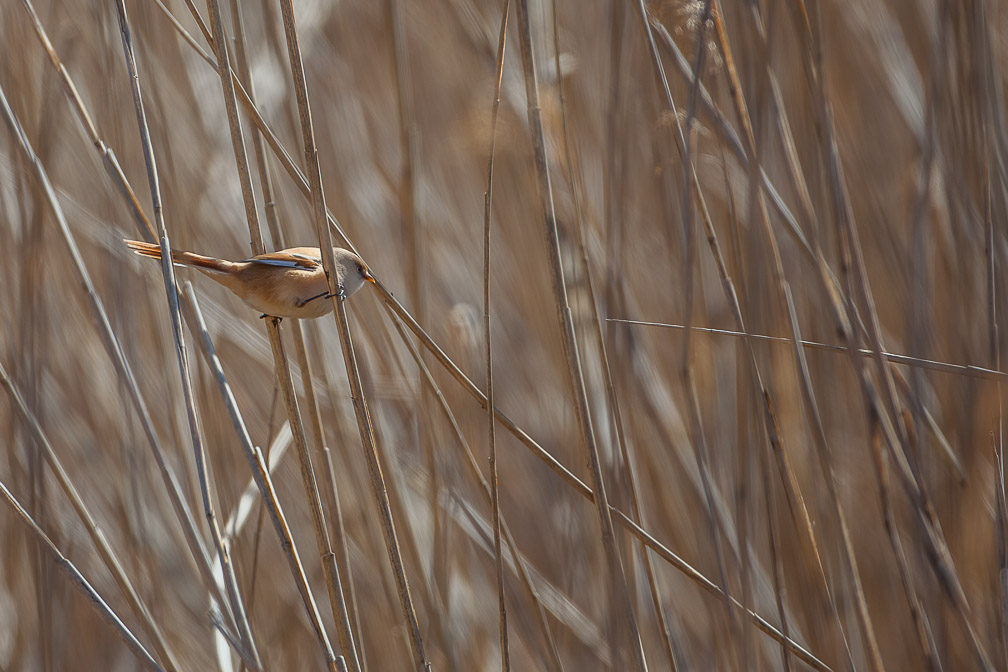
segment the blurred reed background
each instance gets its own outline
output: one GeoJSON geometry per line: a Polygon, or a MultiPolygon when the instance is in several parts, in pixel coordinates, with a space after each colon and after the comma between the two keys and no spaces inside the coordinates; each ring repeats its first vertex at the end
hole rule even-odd
{"type": "Polygon", "coordinates": [[[1006,551],[999,359],[1004,340],[1008,144],[1003,101],[1004,2],[594,2],[512,1],[494,119],[503,1],[319,1],[279,2],[208,1],[78,2],[11,0],[0,4],[0,87],[5,125],[0,138],[0,365],[3,371],[0,544],[0,670],[311,670],[500,670],[505,647],[512,670],[832,670],[1008,669],[1006,551]],[[350,342],[341,315],[275,327],[200,274],[178,268],[184,322],[177,333],[157,265],[128,253],[122,238],[156,239],[161,217],[173,247],[234,259],[247,258],[261,229],[266,248],[319,244],[319,175],[336,245],[354,244],[391,295],[370,286],[347,302],[350,342]],[[493,435],[502,542],[495,544],[484,328],[485,194],[493,145],[489,289],[494,403],[501,412],[493,435]],[[146,159],[131,81],[138,82],[152,154],[146,159]],[[620,322],[610,318],[727,330],[780,339],[620,322]],[[319,158],[305,151],[305,89],[319,158]],[[840,346],[833,351],[793,345],[799,339],[840,346]],[[304,86],[292,74],[291,53],[304,64],[304,86]],[[283,388],[291,367],[298,412],[283,388]],[[297,555],[282,540],[281,510],[297,555]]]}

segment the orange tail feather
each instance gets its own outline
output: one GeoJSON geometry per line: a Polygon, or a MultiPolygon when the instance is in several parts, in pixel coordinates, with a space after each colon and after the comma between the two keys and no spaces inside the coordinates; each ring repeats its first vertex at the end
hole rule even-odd
{"type": "MultiPolygon", "coordinates": [[[[184,251],[173,250],[172,260],[175,264],[194,267],[219,272],[227,272],[231,270],[232,262],[184,251]]],[[[124,239],[124,241],[130,249],[140,256],[161,260],[161,250],[159,245],[139,241],[124,239]]]]}

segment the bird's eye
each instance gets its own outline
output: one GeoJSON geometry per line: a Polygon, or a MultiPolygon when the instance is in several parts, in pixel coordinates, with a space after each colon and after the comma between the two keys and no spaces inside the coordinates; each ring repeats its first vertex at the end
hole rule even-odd
{"type": "Polygon", "coordinates": [[[357,267],[357,271],[362,274],[363,273],[363,269],[362,265],[358,264],[357,267]]]}

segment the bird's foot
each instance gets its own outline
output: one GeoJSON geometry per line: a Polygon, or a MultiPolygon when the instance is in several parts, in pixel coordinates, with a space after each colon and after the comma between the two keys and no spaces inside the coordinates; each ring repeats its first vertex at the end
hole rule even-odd
{"type": "Polygon", "coordinates": [[[259,319],[265,319],[270,318],[275,319],[277,323],[281,322],[283,318],[282,317],[272,316],[265,313],[264,313],[259,316],[259,319]]]}

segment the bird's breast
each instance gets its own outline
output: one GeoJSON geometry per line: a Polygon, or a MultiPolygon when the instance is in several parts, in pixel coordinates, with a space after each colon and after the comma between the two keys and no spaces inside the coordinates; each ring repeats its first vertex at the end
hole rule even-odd
{"type": "Polygon", "coordinates": [[[289,317],[303,319],[319,318],[332,310],[331,300],[323,297],[329,290],[323,270],[308,270],[260,265],[254,265],[245,269],[244,296],[239,295],[252,308],[262,313],[277,317],[289,317]]]}

